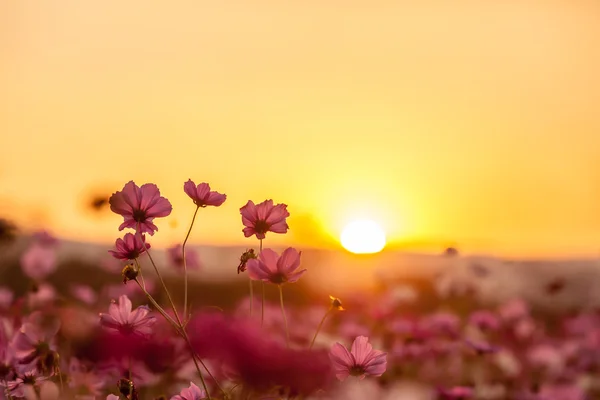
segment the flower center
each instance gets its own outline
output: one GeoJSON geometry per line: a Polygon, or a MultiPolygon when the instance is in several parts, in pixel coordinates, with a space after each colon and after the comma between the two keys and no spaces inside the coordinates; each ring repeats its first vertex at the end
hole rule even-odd
{"type": "Polygon", "coordinates": [[[350,368],[350,375],[355,376],[361,376],[365,374],[365,370],[362,366],[356,365],[354,365],[354,366],[350,368]]]}
{"type": "Polygon", "coordinates": [[[135,331],[133,326],[129,324],[123,324],[125,325],[120,325],[118,328],[119,333],[123,334],[121,335],[127,336],[131,334],[135,331]]]}
{"type": "Polygon", "coordinates": [[[146,219],[146,214],[145,210],[137,209],[133,211],[133,219],[137,222],[144,222],[146,219]]]}
{"type": "Polygon", "coordinates": [[[31,375],[24,375],[22,378],[24,384],[33,385],[35,384],[36,380],[35,376],[31,375]]]}
{"type": "Polygon", "coordinates": [[[267,233],[270,228],[270,224],[269,224],[264,220],[257,220],[254,225],[254,230],[258,233],[263,233],[261,234],[267,233]]]}
{"type": "Polygon", "coordinates": [[[280,273],[274,273],[269,278],[272,283],[277,284],[282,284],[287,282],[287,277],[284,275],[280,273]]]}

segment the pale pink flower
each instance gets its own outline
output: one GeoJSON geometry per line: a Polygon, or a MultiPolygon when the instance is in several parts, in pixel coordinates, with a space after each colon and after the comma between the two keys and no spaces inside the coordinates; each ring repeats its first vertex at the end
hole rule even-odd
{"type": "Polygon", "coordinates": [[[96,292],[89,286],[85,285],[77,284],[71,286],[70,290],[72,295],[79,300],[88,305],[92,305],[96,303],[98,297],[96,292]]]}
{"type": "Polygon", "coordinates": [[[95,372],[88,366],[81,362],[75,358],[71,358],[69,365],[69,379],[68,383],[69,387],[75,390],[79,393],[89,395],[93,398],[101,393],[105,383],[103,378],[95,372]]]}
{"type": "Polygon", "coordinates": [[[113,394],[109,394],[106,398],[106,400],[120,400],[119,396],[113,394]]]}
{"type": "Polygon", "coordinates": [[[14,337],[11,343],[11,349],[14,356],[22,365],[31,365],[36,362],[39,358],[46,356],[50,352],[56,350],[55,342],[54,338],[60,328],[60,321],[56,319],[48,319],[41,311],[37,311],[31,314],[14,337]]]}
{"type": "Polygon", "coordinates": [[[53,286],[47,283],[41,283],[40,285],[35,285],[29,293],[28,300],[28,304],[30,308],[41,308],[50,305],[52,301],[56,298],[56,292],[53,286]]]}
{"type": "Polygon", "coordinates": [[[244,227],[243,232],[245,237],[249,237],[255,234],[258,239],[264,239],[267,232],[282,233],[286,233],[289,227],[286,222],[286,218],[290,215],[285,204],[278,204],[274,206],[272,200],[266,200],[256,206],[252,201],[248,201],[246,205],[239,209],[242,216],[242,220],[244,227]]]}
{"type": "Polygon", "coordinates": [[[57,262],[56,251],[53,247],[34,243],[22,254],[20,261],[23,272],[29,277],[39,281],[44,279],[56,270],[57,262]]]}
{"type": "Polygon", "coordinates": [[[26,387],[30,385],[36,388],[39,388],[40,384],[49,379],[43,376],[37,369],[33,369],[31,370],[19,375],[16,379],[6,382],[6,387],[10,392],[11,396],[20,398],[25,396],[26,391],[26,387]]]}
{"type": "Polygon", "coordinates": [[[373,350],[372,346],[368,341],[368,337],[360,336],[354,340],[350,353],[344,346],[339,343],[335,343],[332,347],[329,355],[334,367],[337,378],[342,381],[351,375],[356,376],[363,380],[366,375],[376,376],[380,376],[386,371],[387,365],[387,353],[377,350],[373,350]]]}
{"type": "Polygon", "coordinates": [[[200,388],[191,381],[189,388],[185,388],[181,390],[180,394],[175,396],[171,397],[171,400],[200,400],[206,398],[206,392],[200,388]]]}
{"type": "Polygon", "coordinates": [[[297,271],[300,263],[300,255],[302,254],[293,248],[288,248],[279,256],[276,252],[271,249],[264,249],[257,259],[250,259],[247,263],[247,268],[249,276],[252,280],[259,280],[275,284],[292,283],[297,281],[307,269],[297,271]]]}
{"type": "Polygon", "coordinates": [[[124,222],[119,226],[119,230],[130,228],[134,229],[140,233],[148,233],[152,236],[158,229],[153,222],[154,218],[167,216],[172,212],[172,207],[169,201],[165,198],[160,196],[160,192],[158,188],[155,184],[145,184],[139,187],[131,180],[124,186],[123,190],[115,193],[109,199],[110,206],[112,211],[124,217],[124,222]]]}
{"type": "Polygon", "coordinates": [[[100,313],[100,317],[101,325],[109,330],[114,331],[123,335],[135,335],[146,336],[152,334],[152,327],[156,321],[155,317],[149,315],[150,309],[146,306],[141,306],[132,311],[132,304],[130,300],[126,295],[119,296],[118,305],[114,301],[110,304],[108,313],[100,313]]]}
{"type": "Polygon", "coordinates": [[[225,202],[227,195],[219,193],[215,191],[211,191],[209,183],[203,183],[196,185],[191,179],[184,183],[184,190],[187,195],[191,198],[198,207],[214,206],[217,207],[221,205],[225,202]]]}
{"type": "Polygon", "coordinates": [[[116,240],[115,244],[116,250],[109,250],[110,253],[116,258],[120,260],[132,260],[136,259],[148,249],[150,248],[150,243],[145,243],[145,239],[144,235],[140,235],[136,234],[126,233],[122,239],[120,238],[116,240]]]}
{"type": "MultiPolygon", "coordinates": [[[[178,244],[167,249],[167,253],[171,264],[176,267],[183,268],[183,260],[182,245],[178,244]]],[[[198,253],[195,249],[190,247],[186,247],[186,265],[188,269],[200,269],[201,265],[198,253]]]]}

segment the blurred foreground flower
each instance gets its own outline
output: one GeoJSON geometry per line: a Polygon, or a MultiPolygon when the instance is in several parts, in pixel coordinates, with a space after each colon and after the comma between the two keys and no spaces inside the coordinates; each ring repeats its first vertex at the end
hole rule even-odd
{"type": "Polygon", "coordinates": [[[256,235],[257,239],[264,239],[267,232],[282,233],[286,233],[289,228],[286,222],[286,218],[290,215],[285,204],[278,204],[274,206],[272,200],[266,200],[256,206],[253,201],[248,201],[246,205],[239,209],[242,216],[242,220],[244,227],[243,232],[245,237],[256,235]]]}
{"type": "Polygon", "coordinates": [[[122,191],[118,191],[111,196],[109,200],[110,206],[112,211],[124,217],[124,222],[119,226],[119,230],[130,228],[134,229],[141,234],[146,233],[152,235],[159,229],[153,222],[154,218],[167,216],[172,212],[172,207],[169,201],[165,198],[160,196],[160,192],[158,188],[155,184],[145,184],[139,187],[131,180],[124,187],[122,191]]]}
{"type": "Polygon", "coordinates": [[[344,346],[339,343],[335,343],[332,347],[330,353],[330,358],[334,365],[337,378],[342,381],[349,376],[356,376],[363,380],[366,375],[376,376],[380,376],[386,371],[387,365],[387,354],[381,351],[373,350],[372,345],[368,342],[368,338],[364,336],[359,336],[354,340],[350,353],[344,346]]]}
{"type": "Polygon", "coordinates": [[[223,366],[239,377],[243,384],[256,390],[266,390],[277,386],[288,388],[293,395],[310,395],[320,389],[326,389],[332,384],[333,372],[326,352],[318,351],[286,349],[273,339],[268,337],[262,329],[251,320],[236,319],[219,314],[203,314],[192,319],[187,327],[192,345],[200,357],[217,359],[223,366]]]}

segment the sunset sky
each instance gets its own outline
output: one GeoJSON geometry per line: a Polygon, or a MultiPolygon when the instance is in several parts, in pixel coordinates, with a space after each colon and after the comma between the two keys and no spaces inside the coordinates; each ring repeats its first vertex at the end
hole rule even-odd
{"type": "Polygon", "coordinates": [[[338,237],[343,224],[358,218],[373,218],[385,228],[392,247],[439,251],[450,243],[466,251],[518,256],[600,255],[600,4],[597,0],[419,1],[192,1],[172,3],[153,1],[47,1],[7,1],[0,3],[0,216],[15,220],[27,229],[46,227],[64,238],[103,242],[116,239],[121,218],[108,212],[94,213],[85,208],[91,196],[119,191],[127,181],[156,183],[175,208],[171,217],[156,222],[160,230],[152,240],[158,247],[181,241],[195,207],[183,192],[184,180],[206,181],[229,197],[221,208],[201,210],[192,242],[235,245],[254,242],[243,238],[239,209],[249,199],[288,203],[291,214],[289,236],[267,235],[268,242],[306,247],[339,248],[338,237]]]}

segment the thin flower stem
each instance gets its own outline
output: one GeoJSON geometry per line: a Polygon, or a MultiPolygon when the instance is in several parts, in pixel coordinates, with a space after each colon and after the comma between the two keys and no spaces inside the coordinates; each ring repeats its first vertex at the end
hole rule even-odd
{"type": "Polygon", "coordinates": [[[145,292],[146,288],[145,282],[144,280],[141,266],[137,258],[135,258],[134,261],[138,269],[140,278],[141,278],[141,286],[145,292]]]}
{"type": "Polygon", "coordinates": [[[319,324],[312,340],[310,344],[309,349],[313,349],[312,348],[319,333],[327,317],[331,311],[333,309],[329,308],[327,312],[324,315],[319,324]]]}
{"type": "Polygon", "coordinates": [[[278,285],[281,309],[284,322],[286,338],[286,344],[289,349],[289,335],[288,324],[284,306],[283,298],[282,285],[278,285]]]}
{"type": "MultiPolygon", "coordinates": [[[[62,372],[60,368],[60,365],[57,365],[58,372],[60,385],[60,391],[63,395],[64,393],[64,386],[63,381],[62,372]]],[[[60,363],[60,362],[61,361],[57,362],[60,363]]]]}
{"type": "Polygon", "coordinates": [[[170,305],[179,324],[181,325],[181,321],[178,314],[177,309],[173,301],[166,285],[163,278],[158,269],[150,253],[147,248],[146,252],[157,275],[166,294],[170,305]]]}
{"type": "MultiPolygon", "coordinates": [[[[261,328],[263,327],[264,321],[265,298],[265,285],[263,281],[261,281],[261,290],[262,294],[261,307],[261,328]]],[[[259,239],[259,257],[262,252],[263,248],[263,239],[259,239]]]]}
{"type": "Polygon", "coordinates": [[[185,251],[185,247],[193,227],[198,211],[200,207],[198,205],[195,211],[189,228],[185,238],[182,245],[182,254],[184,270],[184,307],[183,316],[184,320],[188,319],[187,313],[188,295],[188,280],[187,265],[185,251]]]}
{"type": "Polygon", "coordinates": [[[175,329],[178,334],[184,338],[189,346],[196,365],[202,381],[203,377],[195,360],[197,358],[198,360],[221,391],[225,393],[216,379],[201,359],[194,352],[188,337],[183,328],[169,316],[166,312],[146,290],[142,286],[137,279],[135,281],[151,302],[159,312],[175,329]]]}
{"type": "Polygon", "coordinates": [[[141,284],[137,279],[135,281],[153,305],[166,320],[179,332],[180,328],[179,326],[166,312],[147,291],[141,284]]]}

